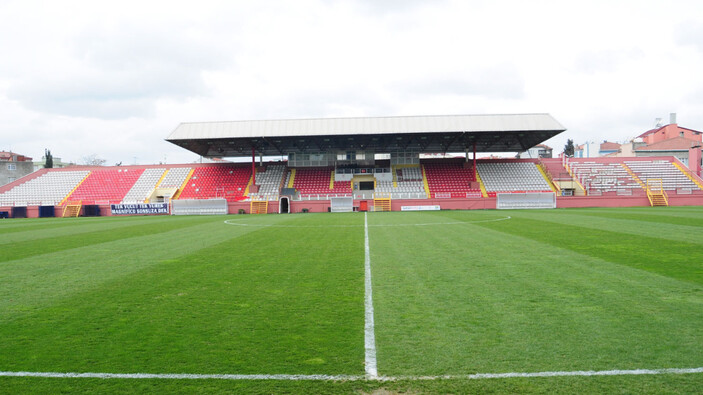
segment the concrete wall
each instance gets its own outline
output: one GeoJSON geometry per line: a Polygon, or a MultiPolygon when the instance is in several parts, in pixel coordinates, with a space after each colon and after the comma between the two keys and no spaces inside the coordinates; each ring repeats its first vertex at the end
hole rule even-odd
{"type": "Polygon", "coordinates": [[[12,161],[6,162],[2,161],[4,162],[0,162],[0,185],[5,185],[13,182],[21,178],[34,172],[34,167],[33,162],[18,162],[12,161]]]}

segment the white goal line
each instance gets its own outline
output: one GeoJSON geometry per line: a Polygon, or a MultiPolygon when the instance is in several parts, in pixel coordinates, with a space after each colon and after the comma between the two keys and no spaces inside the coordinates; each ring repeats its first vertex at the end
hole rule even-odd
{"type": "Polygon", "coordinates": [[[519,378],[555,377],[572,376],[607,376],[640,375],[689,374],[703,373],[703,367],[697,368],[677,368],[591,371],[558,371],[536,372],[482,373],[462,375],[414,376],[386,376],[368,377],[368,375],[323,375],[263,374],[163,374],[141,373],[78,373],[7,371],[0,371],[0,377],[70,378],[126,379],[160,379],[183,380],[264,380],[293,381],[411,381],[447,379],[462,379],[467,380],[490,379],[519,378]]]}

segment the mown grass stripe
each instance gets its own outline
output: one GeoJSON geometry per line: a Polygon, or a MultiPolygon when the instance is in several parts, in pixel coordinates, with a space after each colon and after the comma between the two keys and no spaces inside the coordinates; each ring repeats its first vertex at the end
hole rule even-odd
{"type": "Polygon", "coordinates": [[[505,222],[483,223],[475,224],[478,226],[492,229],[500,232],[530,239],[555,247],[562,248],[615,263],[698,284],[703,286],[703,274],[701,246],[697,244],[652,237],[648,237],[622,232],[612,226],[608,229],[592,229],[576,224],[570,225],[551,222],[533,218],[516,218],[507,226],[505,222]]]}
{"type": "Polygon", "coordinates": [[[699,235],[703,227],[684,224],[662,223],[649,221],[649,217],[643,217],[639,219],[630,219],[612,218],[596,216],[583,216],[576,213],[573,214],[561,212],[541,212],[522,212],[514,214],[515,218],[520,218],[544,221],[559,224],[570,225],[597,230],[602,230],[615,231],[632,235],[639,236],[662,239],[662,243],[668,241],[680,242],[678,241],[696,244],[703,244],[703,238],[699,235]]]}
{"type": "Polygon", "coordinates": [[[43,226],[45,225],[18,228],[12,229],[4,233],[0,241],[0,245],[33,240],[40,240],[46,238],[66,236],[110,229],[115,229],[142,224],[152,224],[175,220],[174,218],[168,217],[151,218],[147,217],[127,217],[123,218],[115,217],[111,217],[98,221],[93,220],[83,221],[68,221],[64,224],[59,226],[43,226]]]}
{"type": "Polygon", "coordinates": [[[669,215],[661,215],[661,213],[655,213],[639,212],[635,213],[627,212],[599,212],[577,211],[572,214],[583,217],[598,217],[610,220],[629,220],[647,222],[650,226],[655,227],[661,224],[680,225],[699,228],[703,227],[703,217],[691,215],[690,213],[682,213],[682,215],[673,215],[677,213],[666,213],[669,215]]]}
{"type": "Polygon", "coordinates": [[[211,217],[189,219],[169,217],[168,221],[158,221],[125,225],[124,223],[113,223],[114,226],[96,231],[89,227],[81,229],[81,233],[51,237],[35,240],[15,241],[9,247],[4,249],[3,253],[0,257],[0,263],[51,253],[105,243],[123,239],[138,238],[180,229],[214,221],[211,217]]]}

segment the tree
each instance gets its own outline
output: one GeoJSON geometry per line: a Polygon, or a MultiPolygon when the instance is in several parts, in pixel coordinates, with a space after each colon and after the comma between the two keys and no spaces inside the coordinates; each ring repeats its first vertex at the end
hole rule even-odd
{"type": "Polygon", "coordinates": [[[574,144],[572,139],[568,139],[566,144],[564,148],[564,155],[567,157],[573,157],[574,155],[575,147],[574,149],[574,144]]]}
{"type": "Polygon", "coordinates": [[[50,150],[45,149],[45,163],[44,168],[53,168],[53,157],[50,151],[50,150]]]}
{"type": "Polygon", "coordinates": [[[84,157],[83,158],[83,163],[84,165],[93,166],[104,166],[107,161],[104,159],[98,158],[96,154],[92,154],[92,155],[84,157]]]}

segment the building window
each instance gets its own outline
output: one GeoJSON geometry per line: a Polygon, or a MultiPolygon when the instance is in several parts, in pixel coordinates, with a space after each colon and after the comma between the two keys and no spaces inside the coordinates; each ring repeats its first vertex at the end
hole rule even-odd
{"type": "Polygon", "coordinates": [[[7,169],[10,171],[15,171],[16,169],[16,164],[11,163],[7,165],[7,169]]]}

